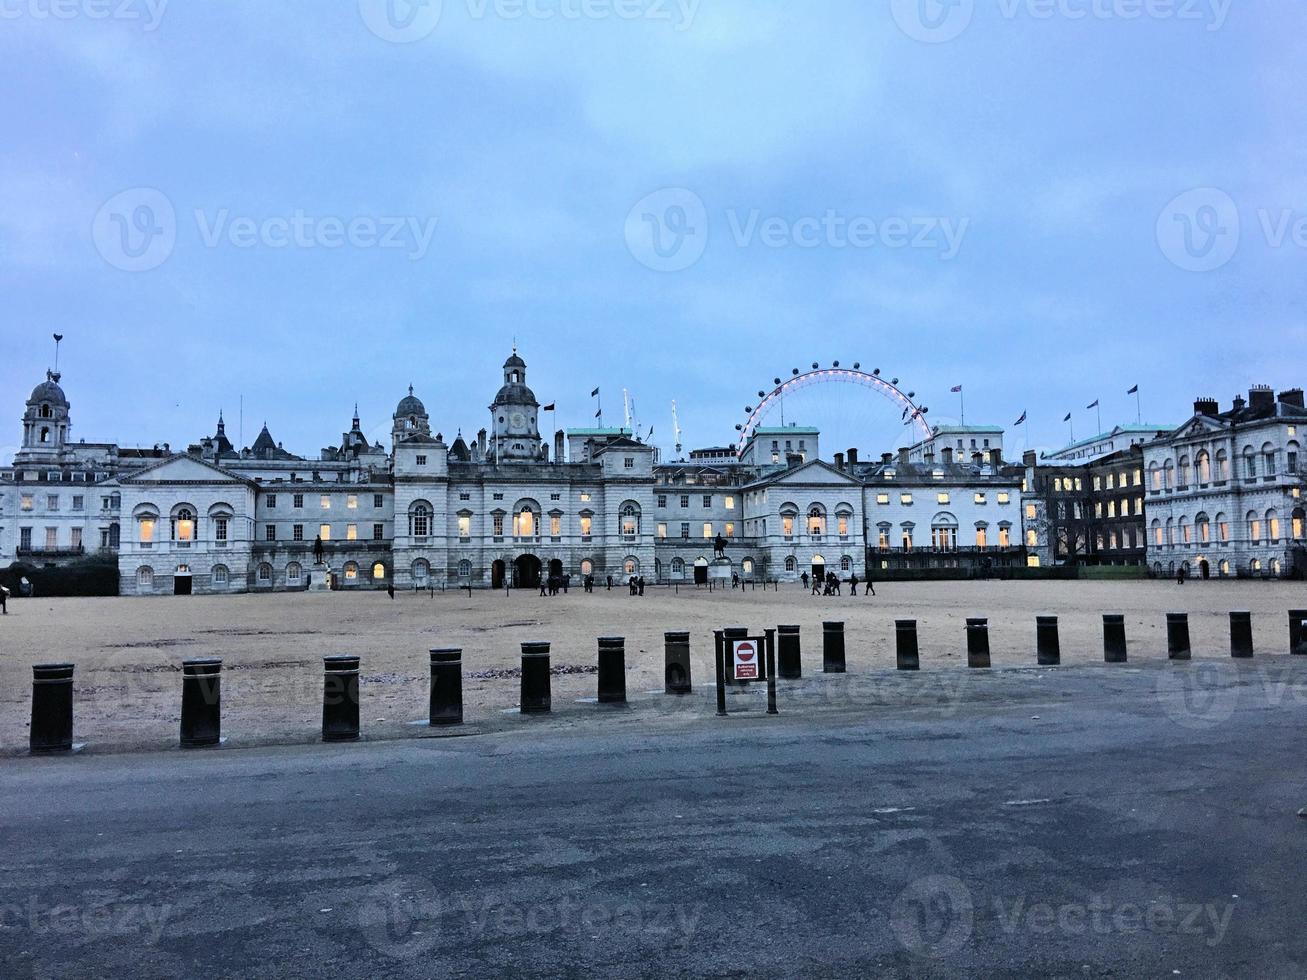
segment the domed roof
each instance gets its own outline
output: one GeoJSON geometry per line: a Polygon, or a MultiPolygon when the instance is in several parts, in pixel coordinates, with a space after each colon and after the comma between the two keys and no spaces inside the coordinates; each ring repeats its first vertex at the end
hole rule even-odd
{"type": "Polygon", "coordinates": [[[47,370],[47,380],[37,385],[33,390],[29,402],[34,403],[39,402],[68,407],[68,403],[64,392],[58,383],[60,375],[47,370]]]}
{"type": "Polygon", "coordinates": [[[408,395],[399,401],[395,414],[395,418],[427,415],[424,405],[421,400],[414,396],[412,386],[410,386],[408,395]]]}
{"type": "Polygon", "coordinates": [[[506,384],[498,391],[492,404],[495,406],[506,405],[538,406],[538,402],[532,390],[525,385],[520,384],[506,384]]]}
{"type": "Polygon", "coordinates": [[[515,368],[525,368],[527,363],[518,355],[516,345],[514,345],[512,352],[510,356],[504,365],[504,369],[515,368]]]}

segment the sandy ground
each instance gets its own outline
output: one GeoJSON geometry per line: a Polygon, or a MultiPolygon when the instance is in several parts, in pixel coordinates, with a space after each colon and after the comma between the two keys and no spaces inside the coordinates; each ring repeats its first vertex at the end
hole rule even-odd
{"type": "MultiPolygon", "coordinates": [[[[409,724],[427,714],[428,648],[462,646],[466,673],[518,666],[522,640],[552,640],[554,669],[595,665],[597,636],[627,637],[628,694],[634,711],[668,703],[662,694],[664,630],[691,630],[696,711],[711,705],[711,630],[739,623],[757,631],[786,622],[802,626],[805,676],[821,671],[821,623],[828,618],[845,620],[849,675],[893,670],[895,618],[918,619],[923,672],[965,672],[965,618],[988,616],[994,666],[1033,664],[1036,614],[1059,615],[1064,666],[1102,664],[1101,614],[1125,614],[1132,662],[1165,660],[1165,613],[1188,611],[1195,658],[1229,659],[1228,611],[1252,610],[1258,655],[1287,654],[1287,610],[1307,606],[1307,588],[1295,583],[1187,583],[1017,582],[881,584],[877,598],[812,598],[797,586],[782,586],[779,593],[652,589],[641,599],[618,590],[544,599],[526,592],[387,596],[379,593],[170,598],[14,600],[0,623],[0,753],[26,751],[33,663],[75,662],[75,737],[96,749],[174,747],[178,738],[181,660],[212,655],[224,659],[223,727],[230,744],[307,741],[320,732],[323,655],[346,652],[362,656],[362,723],[368,738],[404,737],[429,731],[409,724]]],[[[474,728],[517,724],[518,679],[465,678],[465,717],[474,728]]],[[[575,703],[597,691],[593,673],[555,675],[552,690],[555,712],[569,724],[583,723],[601,710],[575,703]]]]}

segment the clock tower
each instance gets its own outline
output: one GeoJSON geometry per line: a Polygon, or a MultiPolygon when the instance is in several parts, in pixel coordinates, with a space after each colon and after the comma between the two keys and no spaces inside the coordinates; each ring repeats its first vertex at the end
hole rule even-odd
{"type": "Polygon", "coordinates": [[[518,356],[515,346],[513,352],[504,365],[504,383],[490,407],[494,422],[494,455],[497,460],[512,461],[532,461],[539,457],[541,442],[538,427],[539,404],[534,394],[526,384],[526,363],[518,356]]]}

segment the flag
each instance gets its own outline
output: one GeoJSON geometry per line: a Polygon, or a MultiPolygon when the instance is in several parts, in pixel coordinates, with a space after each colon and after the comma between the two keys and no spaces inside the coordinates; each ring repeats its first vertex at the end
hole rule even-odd
{"type": "Polygon", "coordinates": [[[598,419],[602,417],[602,413],[603,412],[599,411],[595,413],[595,418],[598,419]]]}
{"type": "Polygon", "coordinates": [[[1072,414],[1068,413],[1064,419],[1063,421],[1066,422],[1070,422],[1072,418],[1072,414]]]}
{"type": "Polygon", "coordinates": [[[62,335],[55,333],[52,338],[57,342],[61,342],[63,338],[64,339],[62,335]]]}
{"type": "Polygon", "coordinates": [[[1128,395],[1138,394],[1140,386],[1136,385],[1127,391],[1128,395]]]}
{"type": "Polygon", "coordinates": [[[1096,400],[1090,404],[1086,406],[1087,409],[1091,409],[1099,407],[1100,401],[1096,400]]]}
{"type": "Polygon", "coordinates": [[[1027,419],[1027,412],[1024,411],[1014,424],[1014,426],[1021,425],[1025,423],[1027,419]]]}
{"type": "Polygon", "coordinates": [[[591,397],[597,397],[600,392],[600,388],[596,387],[591,393],[591,397]]]}
{"type": "Polygon", "coordinates": [[[556,403],[553,403],[543,406],[542,411],[552,412],[556,411],[556,403]]]}
{"type": "Polygon", "coordinates": [[[960,393],[964,390],[962,385],[957,385],[950,389],[952,393],[960,393]]]}

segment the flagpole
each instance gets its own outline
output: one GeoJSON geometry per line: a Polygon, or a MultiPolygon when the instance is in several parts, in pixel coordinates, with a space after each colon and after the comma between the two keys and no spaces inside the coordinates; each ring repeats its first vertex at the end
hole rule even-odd
{"type": "Polygon", "coordinates": [[[1137,424],[1142,424],[1141,394],[1137,385],[1135,391],[1137,402],[1137,424]]]}
{"type": "Polygon", "coordinates": [[[1101,434],[1103,430],[1101,423],[1101,404],[1096,404],[1096,417],[1098,432],[1101,434]]]}

